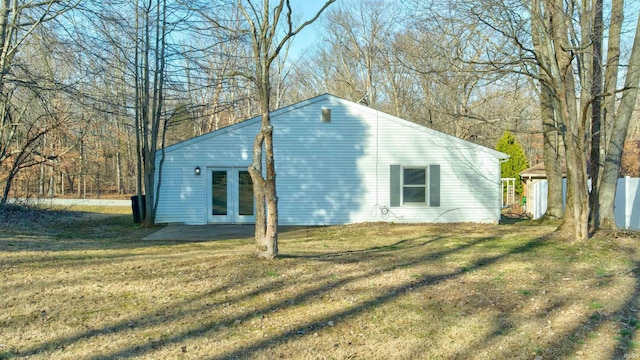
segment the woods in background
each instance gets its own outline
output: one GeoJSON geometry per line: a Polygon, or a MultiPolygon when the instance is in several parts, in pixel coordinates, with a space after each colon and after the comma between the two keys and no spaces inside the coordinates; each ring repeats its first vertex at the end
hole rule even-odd
{"type": "MultiPolygon", "coordinates": [[[[611,197],[608,174],[617,178],[616,159],[624,174],[638,175],[639,132],[634,108],[637,96],[636,53],[639,43],[634,41],[640,5],[620,0],[585,2],[548,0],[478,1],[444,1],[339,0],[327,8],[311,30],[279,49],[270,69],[270,109],[282,107],[327,92],[491,148],[507,130],[516,136],[530,165],[543,161],[556,164],[565,163],[565,154],[581,155],[568,158],[570,179],[575,181],[571,206],[576,222],[582,223],[591,209],[595,227],[609,223],[599,206],[611,197]],[[585,180],[587,163],[596,177],[596,190],[589,206],[585,180]]],[[[230,1],[127,0],[103,1],[51,1],[2,0],[0,7],[0,179],[3,191],[2,202],[11,197],[56,196],[93,196],[142,194],[153,178],[148,176],[156,149],[221,128],[261,113],[260,90],[244,74],[255,73],[254,46],[248,33],[228,30],[246,27],[248,18],[240,9],[259,10],[260,2],[230,1]]],[[[306,17],[294,11],[292,19],[281,18],[298,26],[306,17]]]]}

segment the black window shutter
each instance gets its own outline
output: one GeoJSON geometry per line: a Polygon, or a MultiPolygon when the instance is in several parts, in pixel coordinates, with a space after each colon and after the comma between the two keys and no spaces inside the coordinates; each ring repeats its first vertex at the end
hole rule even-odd
{"type": "Polygon", "coordinates": [[[429,165],[429,206],[436,207],[440,207],[440,165],[429,165]]]}
{"type": "Polygon", "coordinates": [[[401,196],[401,165],[390,165],[390,206],[396,207],[400,206],[401,196]]]}

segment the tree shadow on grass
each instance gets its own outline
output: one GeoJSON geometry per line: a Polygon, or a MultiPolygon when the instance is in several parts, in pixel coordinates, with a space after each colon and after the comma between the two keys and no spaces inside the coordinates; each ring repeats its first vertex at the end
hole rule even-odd
{"type": "MultiPolygon", "coordinates": [[[[207,338],[224,332],[238,324],[262,318],[282,309],[289,309],[298,304],[308,302],[340,288],[400,267],[409,267],[431,261],[436,261],[496,239],[492,237],[483,237],[454,246],[426,253],[418,251],[421,247],[445,240],[446,236],[434,236],[430,238],[420,237],[402,239],[388,245],[368,247],[360,250],[329,252],[314,254],[284,254],[282,258],[301,261],[308,260],[339,264],[349,263],[358,259],[368,260],[385,259],[384,262],[375,262],[373,268],[361,273],[348,274],[336,280],[328,276],[320,277],[306,290],[230,316],[223,316],[220,321],[208,321],[157,339],[150,339],[144,343],[122,347],[109,353],[95,355],[88,359],[118,359],[142,356],[161,348],[173,345],[177,347],[186,340],[207,338]],[[399,251],[416,252],[415,256],[394,257],[399,261],[393,262],[386,259],[399,251]]],[[[309,336],[318,331],[385,305],[404,295],[429,288],[472,272],[481,270],[510,257],[535,251],[546,243],[544,238],[534,238],[494,255],[477,257],[472,263],[441,273],[421,275],[402,283],[375,296],[320,317],[301,322],[292,327],[266,337],[252,341],[249,345],[222,353],[212,354],[208,359],[250,358],[263,351],[309,336]]],[[[72,336],[54,339],[21,351],[18,356],[32,356],[103,335],[118,333],[124,334],[132,329],[142,330],[186,318],[197,317],[200,313],[216,311],[226,304],[234,304],[254,297],[277,292],[288,287],[296,287],[296,279],[275,278],[249,292],[228,297],[221,296],[233,283],[228,283],[224,286],[169,305],[166,309],[181,309],[195,303],[195,308],[184,310],[149,309],[146,313],[134,318],[129,318],[102,328],[83,331],[72,336]],[[200,304],[205,299],[207,304],[200,304]]],[[[622,318],[620,335],[613,359],[625,358],[634,345],[632,339],[638,326],[637,306],[640,289],[637,278],[635,291],[624,307],[610,315],[604,316],[595,311],[572,330],[559,335],[556,341],[545,345],[551,348],[562,348],[566,352],[577,350],[581,341],[588,339],[584,329],[596,329],[612,319],[622,318]]],[[[515,329],[517,325],[508,313],[502,313],[493,324],[486,324],[493,329],[481,339],[466,345],[466,351],[457,352],[457,358],[474,358],[478,346],[487,346],[515,329]]],[[[495,349],[496,358],[514,355],[495,349]]],[[[552,311],[554,307],[563,307],[564,303],[554,303],[548,311],[552,311]]],[[[639,264],[635,264],[633,275],[638,276],[637,271],[639,264]]],[[[540,357],[545,359],[545,353],[541,352],[540,357]]]]}
{"type": "Polygon", "coordinates": [[[633,275],[635,280],[635,286],[633,295],[628,300],[618,313],[615,314],[620,323],[620,327],[617,339],[618,345],[611,359],[627,359],[631,349],[637,348],[640,344],[637,340],[633,340],[636,336],[640,327],[640,319],[638,315],[638,312],[640,308],[640,263],[635,261],[634,268],[628,273],[633,275]]]}
{"type": "MultiPolygon", "coordinates": [[[[252,345],[232,352],[207,358],[212,360],[216,359],[245,358],[258,351],[279,344],[285,343],[290,339],[294,339],[329,326],[330,322],[358,315],[370,309],[376,308],[410,292],[417,291],[423,288],[434,286],[445,281],[455,278],[472,271],[478,270],[509,256],[529,251],[541,245],[541,241],[533,240],[522,245],[505,254],[478,259],[475,263],[445,274],[423,276],[415,279],[409,283],[401,285],[376,297],[316,321],[310,321],[282,334],[256,342],[252,345]]],[[[486,237],[457,248],[443,251],[427,259],[422,258],[416,259],[410,263],[404,263],[400,266],[405,266],[446,256],[488,240],[486,237]]],[[[386,270],[394,269],[392,267],[386,270]]]]}
{"type": "MultiPolygon", "coordinates": [[[[318,252],[314,254],[281,254],[278,256],[282,259],[304,259],[329,260],[339,258],[343,261],[351,257],[355,260],[360,261],[367,258],[367,255],[385,253],[392,253],[396,251],[405,251],[431,245],[439,241],[449,238],[451,236],[435,236],[429,239],[424,240],[424,236],[407,239],[403,239],[388,245],[379,246],[358,250],[350,250],[335,252],[318,252]],[[424,241],[416,242],[419,240],[423,240],[424,241]]],[[[437,257],[442,255],[436,255],[437,257]]]]}
{"type": "MultiPolygon", "coordinates": [[[[140,356],[159,348],[173,344],[176,345],[188,339],[201,338],[216,333],[220,333],[237,324],[269,315],[275,311],[288,308],[294,304],[307,302],[339,288],[399,267],[406,267],[440,259],[493,239],[485,237],[469,241],[458,246],[408,258],[403,261],[386,263],[385,267],[377,267],[360,274],[349,274],[339,279],[323,278],[316,281],[314,286],[298,294],[280,299],[255,309],[248,309],[240,314],[228,317],[222,321],[207,322],[193,328],[141,344],[129,346],[108,354],[97,354],[89,359],[118,359],[140,356]]],[[[533,250],[544,243],[539,239],[533,239],[503,254],[479,258],[472,264],[441,274],[429,274],[414,278],[365,301],[346,307],[341,310],[314,320],[309,320],[295,326],[289,330],[255,341],[248,346],[222,354],[214,355],[210,359],[245,358],[255,353],[317,331],[343,319],[358,315],[388,303],[405,294],[432,286],[493,264],[506,257],[533,250]]],[[[149,309],[148,313],[135,318],[130,318],[99,329],[87,330],[68,337],[54,339],[21,351],[18,356],[31,356],[105,334],[122,333],[131,329],[143,329],[194,316],[206,311],[214,311],[225,303],[234,303],[257,296],[275,292],[287,286],[295,286],[295,279],[274,280],[250,292],[233,297],[216,300],[187,311],[174,311],[164,315],[164,309],[149,309]],[[161,317],[148,315],[161,312],[161,317]]],[[[313,260],[340,263],[352,260],[351,256],[388,256],[390,252],[415,249],[432,242],[442,240],[442,236],[433,239],[415,242],[420,239],[404,239],[388,246],[377,246],[353,252],[327,253],[323,255],[312,255],[313,260]]],[[[172,303],[168,308],[180,309],[190,303],[196,304],[200,300],[221,294],[225,290],[221,288],[207,292],[181,302],[172,303]]],[[[305,258],[305,256],[289,255],[289,258],[305,258]]]]}
{"type": "MultiPolygon", "coordinates": [[[[571,355],[576,353],[582,345],[587,342],[592,335],[597,333],[599,329],[609,323],[616,323],[619,330],[615,339],[616,343],[611,354],[611,360],[628,359],[632,350],[638,347],[637,343],[633,340],[640,328],[640,320],[638,316],[638,310],[640,306],[640,263],[635,262],[632,270],[625,274],[617,274],[623,276],[633,273],[635,281],[634,291],[623,305],[615,311],[611,312],[601,311],[596,308],[573,327],[556,337],[553,341],[547,342],[536,350],[535,359],[547,359],[571,358],[571,355]]],[[[492,338],[496,339],[512,330],[512,326],[501,324],[494,324],[496,330],[484,342],[491,342],[492,338]]],[[[459,359],[473,358],[478,349],[472,346],[468,346],[467,351],[458,354],[459,359]]],[[[565,303],[551,303],[540,316],[541,317],[560,309],[565,303]]],[[[508,350],[496,349],[493,353],[496,358],[509,358],[514,355],[505,351],[508,350]]],[[[601,354],[590,354],[590,358],[600,358],[601,354]]]]}
{"type": "MultiPolygon", "coordinates": [[[[81,250],[112,250],[143,249],[152,247],[180,245],[192,243],[205,243],[223,241],[252,241],[254,234],[254,225],[226,224],[194,225],[161,225],[145,228],[129,222],[126,216],[114,215],[103,219],[73,219],[68,222],[60,224],[53,223],[49,226],[19,227],[8,227],[9,231],[0,232],[0,252],[57,252],[81,250]]],[[[285,239],[301,236],[315,227],[291,226],[279,226],[279,237],[285,239]]]]}
{"type": "MultiPolygon", "coordinates": [[[[634,262],[633,269],[627,274],[617,274],[623,276],[630,275],[634,277],[635,282],[634,291],[623,305],[615,311],[611,312],[604,312],[596,309],[590,312],[588,318],[581,322],[563,336],[559,336],[555,341],[547,344],[546,349],[562,348],[567,356],[571,353],[575,353],[584,342],[586,342],[591,334],[595,333],[607,323],[615,323],[618,329],[618,333],[615,339],[616,343],[611,354],[611,360],[628,359],[633,349],[637,347],[637,343],[633,340],[640,326],[640,321],[638,317],[638,313],[640,298],[640,280],[639,276],[640,268],[640,263],[634,262]]],[[[549,358],[544,356],[544,350],[541,358],[549,358]]]]}

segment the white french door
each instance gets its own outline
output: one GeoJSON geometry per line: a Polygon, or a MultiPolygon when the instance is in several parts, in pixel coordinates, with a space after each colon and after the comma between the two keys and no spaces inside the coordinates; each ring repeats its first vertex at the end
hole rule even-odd
{"type": "Polygon", "coordinates": [[[255,222],[255,210],[253,188],[251,178],[246,168],[235,167],[215,168],[211,168],[207,171],[208,179],[208,219],[210,223],[251,223],[255,222]]]}

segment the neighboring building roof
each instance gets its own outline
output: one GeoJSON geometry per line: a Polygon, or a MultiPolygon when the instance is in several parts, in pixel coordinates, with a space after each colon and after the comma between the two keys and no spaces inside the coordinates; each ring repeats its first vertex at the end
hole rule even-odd
{"type": "Polygon", "coordinates": [[[544,165],[544,162],[541,162],[520,172],[519,175],[523,178],[546,178],[546,173],[544,165]]]}
{"type": "MultiPolygon", "coordinates": [[[[277,117],[282,114],[287,112],[296,110],[311,104],[322,101],[329,101],[335,104],[337,103],[346,106],[353,107],[364,113],[384,114],[386,118],[401,124],[412,127],[419,131],[425,131],[437,133],[444,137],[448,138],[455,143],[469,147],[473,147],[474,150],[482,150],[487,152],[499,159],[507,159],[508,155],[496,150],[429,128],[394,116],[360,104],[346,100],[330,94],[324,94],[270,112],[272,120],[277,126],[277,117]]],[[[253,124],[261,121],[261,116],[257,116],[227,127],[204,134],[200,136],[183,141],[165,148],[165,152],[170,152],[197,142],[232,131],[239,128],[253,124]]]]}
{"type": "MultiPolygon", "coordinates": [[[[529,168],[524,170],[519,174],[522,178],[539,179],[547,179],[544,162],[541,162],[529,168]]],[[[565,177],[567,176],[566,163],[562,165],[562,176],[565,177]]],[[[587,175],[590,175],[590,170],[589,163],[587,163],[587,175]]]]}

